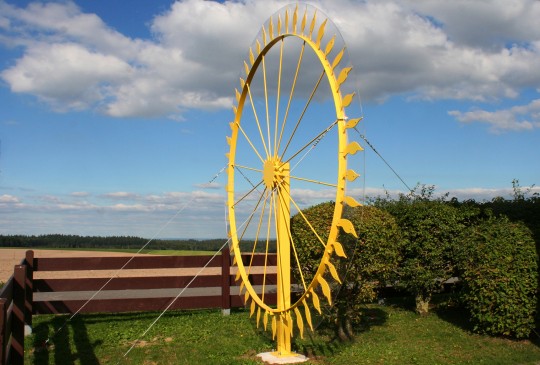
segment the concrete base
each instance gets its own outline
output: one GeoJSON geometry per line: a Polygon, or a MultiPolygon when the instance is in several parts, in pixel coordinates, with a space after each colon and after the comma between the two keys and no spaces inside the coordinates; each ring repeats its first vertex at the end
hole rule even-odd
{"type": "Polygon", "coordinates": [[[309,359],[303,355],[299,354],[294,354],[294,353],[289,356],[278,356],[276,352],[267,352],[265,353],[261,353],[256,356],[260,357],[265,362],[269,364],[287,364],[306,362],[309,359]]]}

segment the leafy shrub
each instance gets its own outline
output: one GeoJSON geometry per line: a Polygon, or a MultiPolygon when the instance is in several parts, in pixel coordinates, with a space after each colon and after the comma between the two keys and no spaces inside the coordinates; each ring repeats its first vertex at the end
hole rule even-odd
{"type": "Polygon", "coordinates": [[[491,216],[466,230],[461,237],[461,246],[458,253],[460,276],[464,283],[463,301],[470,312],[475,331],[486,334],[510,336],[518,338],[523,338],[529,335],[534,326],[534,314],[536,306],[537,275],[537,255],[535,249],[535,244],[530,231],[523,223],[511,222],[506,216],[491,216]]]}
{"type": "Polygon", "coordinates": [[[398,200],[392,201],[386,200],[377,202],[378,206],[390,212],[395,218],[404,238],[401,255],[403,260],[400,265],[400,284],[415,297],[417,313],[426,315],[429,311],[429,305],[432,295],[441,289],[444,282],[453,276],[454,272],[453,248],[455,239],[466,226],[470,217],[477,213],[473,209],[459,209],[442,200],[429,200],[432,190],[425,191],[425,186],[420,195],[406,196],[402,195],[398,200]]]}
{"type": "MultiPolygon", "coordinates": [[[[349,219],[353,224],[358,235],[358,239],[351,235],[341,234],[338,240],[344,248],[347,258],[334,261],[343,284],[334,299],[334,306],[325,315],[330,321],[337,324],[336,328],[339,336],[343,339],[352,336],[352,323],[358,323],[361,318],[365,304],[373,301],[376,297],[376,289],[387,282],[394,279],[399,259],[399,249],[400,239],[398,226],[391,215],[379,209],[369,206],[355,208],[345,207],[343,217],[349,219]]],[[[303,218],[298,214],[291,219],[291,228],[293,239],[297,246],[298,254],[303,265],[304,275],[311,279],[316,270],[324,249],[322,245],[318,242],[303,218]]],[[[334,203],[328,202],[303,210],[304,214],[317,231],[327,231],[331,223],[334,203]]]]}

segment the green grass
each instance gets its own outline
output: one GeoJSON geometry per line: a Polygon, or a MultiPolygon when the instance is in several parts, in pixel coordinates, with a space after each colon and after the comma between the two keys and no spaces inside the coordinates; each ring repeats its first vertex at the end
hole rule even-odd
{"type": "MultiPolygon", "coordinates": [[[[26,364],[77,364],[86,365],[109,364],[190,364],[262,364],[256,357],[257,353],[272,350],[273,344],[268,334],[256,328],[245,310],[235,311],[229,316],[223,316],[220,311],[178,311],[166,313],[126,356],[127,351],[157,317],[159,313],[105,314],[79,315],[67,322],[67,316],[34,316],[34,333],[26,339],[26,364]],[[48,336],[52,336],[49,347],[43,345],[48,336]]],[[[357,333],[355,341],[345,343],[335,340],[331,331],[320,329],[315,333],[306,334],[304,340],[294,337],[296,351],[306,354],[310,359],[306,364],[401,364],[490,364],[540,364],[540,346],[532,341],[516,341],[472,334],[462,313],[454,309],[445,309],[421,318],[403,306],[370,306],[365,309],[364,323],[356,329],[357,333]]]]}

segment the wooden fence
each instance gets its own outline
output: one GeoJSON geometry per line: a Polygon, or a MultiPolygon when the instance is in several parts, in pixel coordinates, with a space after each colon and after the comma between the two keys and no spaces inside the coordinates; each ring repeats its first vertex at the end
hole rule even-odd
{"type": "MultiPolygon", "coordinates": [[[[146,311],[150,310],[220,308],[226,313],[232,308],[244,306],[243,298],[239,295],[228,247],[218,256],[155,256],[109,257],[53,258],[35,258],[33,251],[27,251],[25,259],[14,268],[14,274],[8,281],[0,293],[0,365],[14,365],[23,364],[24,356],[24,335],[25,325],[31,328],[33,314],[146,311]],[[69,272],[90,270],[97,277],[100,270],[117,270],[130,270],[167,269],[178,269],[178,275],[170,276],[141,276],[105,278],[94,277],[76,278],[47,278],[47,273],[63,271],[69,272]],[[192,270],[185,274],[181,272],[186,269],[193,269],[202,273],[195,278],[192,270]]],[[[263,274],[260,266],[265,264],[265,257],[262,255],[253,257],[250,281],[260,293],[262,289],[263,274]]],[[[265,300],[275,304],[276,298],[275,288],[276,280],[276,270],[268,272],[265,279],[265,300]]],[[[270,255],[266,265],[276,267],[276,255],[270,255]]],[[[242,258],[246,266],[251,257],[247,256],[242,258]]]]}

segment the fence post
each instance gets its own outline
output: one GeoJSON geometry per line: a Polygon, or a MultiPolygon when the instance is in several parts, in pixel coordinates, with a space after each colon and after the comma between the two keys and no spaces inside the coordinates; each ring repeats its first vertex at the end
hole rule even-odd
{"type": "Polygon", "coordinates": [[[0,365],[6,365],[6,336],[7,314],[8,305],[6,305],[6,298],[0,298],[0,365]]]}
{"type": "Polygon", "coordinates": [[[25,293],[26,265],[16,265],[14,268],[13,304],[12,315],[12,335],[10,357],[11,361],[10,362],[11,365],[24,365],[24,331],[25,309],[25,301],[26,297],[25,293]]]}
{"type": "Polygon", "coordinates": [[[32,326],[33,304],[33,282],[34,260],[34,251],[28,250],[26,253],[25,263],[26,265],[25,294],[25,335],[28,335],[32,333],[32,326]]]}
{"type": "Polygon", "coordinates": [[[230,289],[230,250],[227,244],[222,250],[221,256],[222,258],[222,286],[221,290],[222,296],[222,315],[229,315],[231,306],[230,289]]]}

